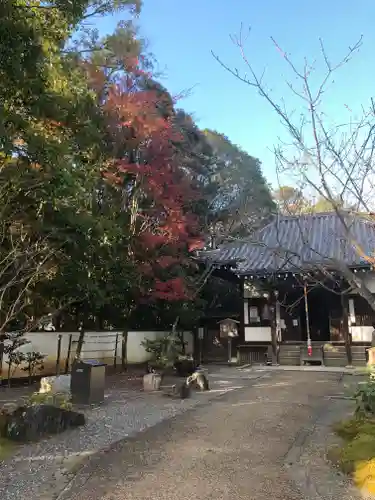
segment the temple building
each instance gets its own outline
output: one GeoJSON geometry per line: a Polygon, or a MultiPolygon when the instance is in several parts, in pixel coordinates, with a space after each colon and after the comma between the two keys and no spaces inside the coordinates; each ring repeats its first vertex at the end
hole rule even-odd
{"type": "Polygon", "coordinates": [[[277,215],[272,222],[248,238],[226,244],[217,249],[200,253],[199,260],[209,266],[213,266],[218,275],[237,282],[241,289],[242,302],[238,307],[239,316],[238,335],[231,339],[231,356],[235,354],[241,363],[263,362],[268,357],[273,363],[296,365],[311,360],[330,366],[364,365],[366,361],[366,349],[371,344],[372,324],[375,319],[375,302],[371,305],[375,292],[375,257],[375,219],[369,215],[330,212],[295,216],[277,215]]]}

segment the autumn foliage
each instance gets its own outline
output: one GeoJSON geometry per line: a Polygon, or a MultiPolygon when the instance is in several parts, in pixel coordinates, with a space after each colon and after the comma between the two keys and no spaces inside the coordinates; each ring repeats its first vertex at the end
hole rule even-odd
{"type": "Polygon", "coordinates": [[[202,248],[204,241],[219,241],[216,235],[225,233],[222,227],[243,227],[232,214],[248,214],[248,204],[244,210],[242,200],[259,200],[255,194],[267,192],[258,161],[247,157],[219,134],[201,131],[190,115],[177,107],[177,102],[154,76],[155,58],[149,51],[147,41],[139,34],[139,20],[133,15],[141,10],[140,0],[83,0],[51,2],[26,2],[22,0],[3,0],[2,21],[4,35],[0,47],[0,93],[3,99],[3,119],[0,125],[0,189],[2,204],[0,219],[1,242],[0,251],[0,329],[28,330],[38,324],[42,318],[52,315],[56,327],[74,331],[82,322],[86,329],[169,328],[178,321],[181,328],[193,328],[206,303],[215,303],[203,297],[208,273],[199,271],[192,256],[193,251],[202,248]],[[103,17],[114,14],[120,21],[112,32],[102,36],[96,28],[103,17]]]}
{"type": "Polygon", "coordinates": [[[128,256],[134,261],[142,278],[139,291],[143,299],[159,299],[171,301],[186,300],[193,296],[186,278],[187,271],[193,265],[188,257],[191,250],[199,247],[202,240],[199,231],[197,216],[187,212],[192,199],[198,199],[201,193],[181,164],[181,156],[177,145],[180,140],[180,133],[175,123],[173,106],[168,107],[169,95],[156,90],[142,88],[151,76],[138,68],[138,61],[131,61],[127,68],[128,74],[119,82],[113,83],[108,90],[105,108],[108,118],[108,128],[113,139],[114,157],[113,162],[103,174],[107,181],[118,189],[126,191],[130,220],[131,241],[128,256]]]}

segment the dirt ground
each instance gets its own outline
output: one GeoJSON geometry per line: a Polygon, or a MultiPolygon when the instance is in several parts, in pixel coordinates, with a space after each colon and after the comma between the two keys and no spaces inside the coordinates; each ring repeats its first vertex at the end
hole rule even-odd
{"type": "Polygon", "coordinates": [[[93,459],[61,499],[84,500],[189,500],[193,498],[219,500],[263,500],[268,497],[277,500],[301,500],[307,497],[294,480],[292,470],[286,463],[293,454],[293,447],[301,447],[305,435],[312,431],[317,418],[331,405],[336,404],[327,396],[343,393],[342,376],[337,373],[275,372],[268,378],[246,383],[243,389],[231,393],[204,406],[188,412],[149,429],[135,437],[119,444],[109,451],[93,459]]]}

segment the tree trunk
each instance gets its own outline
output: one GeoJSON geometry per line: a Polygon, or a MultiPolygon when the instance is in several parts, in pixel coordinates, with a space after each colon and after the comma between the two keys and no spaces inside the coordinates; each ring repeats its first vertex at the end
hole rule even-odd
{"type": "Polygon", "coordinates": [[[127,369],[127,347],[128,335],[128,331],[127,329],[123,331],[122,336],[121,355],[121,359],[122,371],[126,371],[127,369]]]}
{"type": "Polygon", "coordinates": [[[351,337],[349,332],[348,315],[348,296],[341,295],[342,315],[342,330],[345,343],[346,354],[347,358],[348,365],[351,366],[352,362],[351,337]]]}
{"type": "Polygon", "coordinates": [[[83,325],[81,325],[79,329],[79,336],[76,350],[75,359],[80,359],[84,342],[85,331],[84,330],[83,325]]]}
{"type": "Polygon", "coordinates": [[[3,366],[4,350],[5,346],[4,345],[4,338],[3,334],[0,334],[0,383],[2,380],[3,366]]]}
{"type": "Polygon", "coordinates": [[[276,317],[276,309],[275,298],[272,292],[270,292],[269,303],[270,313],[271,333],[272,355],[272,364],[277,364],[278,344],[277,338],[276,317]]]}

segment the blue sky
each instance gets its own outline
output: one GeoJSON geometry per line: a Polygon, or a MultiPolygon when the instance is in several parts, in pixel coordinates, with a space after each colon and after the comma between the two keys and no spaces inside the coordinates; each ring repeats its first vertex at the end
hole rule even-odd
{"type": "MultiPolygon", "coordinates": [[[[335,75],[335,81],[323,105],[326,112],[338,122],[349,119],[349,113],[355,114],[362,104],[368,105],[371,97],[375,95],[375,72],[374,68],[375,34],[374,26],[375,4],[374,0],[358,0],[354,3],[347,0],[317,0],[310,2],[291,0],[278,1],[274,0],[234,0],[230,2],[223,0],[144,0],[144,7],[139,21],[142,35],[146,37],[164,75],[162,82],[172,94],[176,95],[189,88],[193,89],[191,95],[180,102],[181,107],[192,113],[201,128],[209,127],[225,134],[234,142],[262,161],[264,173],[270,182],[276,185],[273,153],[268,150],[286,135],[279,119],[254,89],[238,81],[218,64],[211,55],[211,49],[231,66],[246,71],[238,50],[230,40],[229,34],[238,33],[241,24],[253,27],[247,43],[247,54],[255,69],[261,73],[265,69],[265,80],[276,98],[284,98],[287,107],[297,113],[301,111],[301,102],[295,99],[284,83],[291,75],[284,61],[271,42],[270,36],[274,37],[282,48],[299,64],[306,55],[311,62],[317,58],[316,83],[323,73],[320,61],[319,36],[323,40],[331,61],[336,62],[346,53],[348,46],[353,44],[363,34],[363,46],[353,60],[335,75]]],[[[123,16],[119,15],[99,21],[100,32],[110,32],[123,16]]]]}

